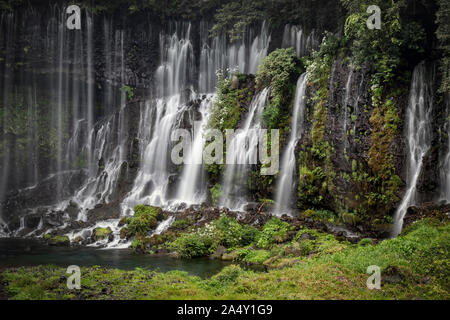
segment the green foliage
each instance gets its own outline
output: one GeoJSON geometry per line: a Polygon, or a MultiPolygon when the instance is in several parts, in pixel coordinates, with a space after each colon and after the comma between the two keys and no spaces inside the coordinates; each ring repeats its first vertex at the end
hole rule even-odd
{"type": "Polygon", "coordinates": [[[129,86],[125,85],[120,89],[127,95],[128,99],[128,100],[132,100],[135,94],[134,90],[135,89],[129,86]]]}
{"type": "Polygon", "coordinates": [[[239,224],[235,219],[222,214],[220,218],[193,232],[185,233],[178,236],[168,247],[176,252],[183,257],[188,258],[207,256],[214,252],[219,245],[229,248],[245,246],[255,241],[258,234],[257,230],[251,226],[239,224]]]}
{"type": "Polygon", "coordinates": [[[250,248],[242,248],[237,250],[237,256],[238,261],[243,262],[247,264],[262,264],[271,257],[271,253],[269,251],[265,250],[257,250],[250,248]]]}
{"type": "Polygon", "coordinates": [[[174,241],[168,245],[168,248],[172,250],[177,252],[181,257],[186,258],[191,258],[207,256],[213,253],[217,247],[217,242],[215,238],[215,235],[209,227],[205,227],[205,228],[193,233],[186,233],[181,235],[174,241]]]}
{"type": "Polygon", "coordinates": [[[373,99],[375,107],[371,116],[370,121],[372,128],[372,143],[369,152],[369,159],[368,163],[375,177],[367,181],[371,184],[370,190],[380,190],[377,192],[371,192],[366,195],[367,203],[369,207],[380,207],[381,203],[389,211],[393,209],[393,205],[399,200],[397,195],[403,181],[398,177],[393,161],[393,156],[390,150],[391,145],[398,133],[398,127],[401,122],[397,109],[392,99],[388,99],[383,103],[381,102],[381,88],[375,86],[373,89],[373,99]]]}
{"type": "Polygon", "coordinates": [[[423,27],[415,22],[410,22],[402,19],[400,13],[408,5],[406,0],[391,1],[373,0],[341,0],[341,2],[348,11],[349,15],[346,20],[345,27],[345,35],[347,40],[351,42],[351,49],[353,61],[356,65],[360,65],[365,62],[373,64],[376,72],[374,76],[374,83],[390,82],[394,77],[400,65],[402,57],[402,50],[407,49],[413,49],[420,51],[423,47],[423,43],[425,39],[425,33],[423,27]],[[371,5],[377,5],[381,8],[382,16],[382,25],[380,30],[368,30],[366,22],[370,15],[366,11],[367,7],[371,5]]]}
{"type": "Polygon", "coordinates": [[[185,219],[182,219],[174,221],[172,225],[171,226],[172,229],[180,230],[184,230],[185,229],[191,225],[191,222],[189,220],[185,219]]]}
{"type": "Polygon", "coordinates": [[[239,277],[247,273],[247,272],[243,270],[240,266],[236,265],[229,265],[231,266],[224,267],[221,272],[206,280],[199,286],[209,291],[214,292],[214,294],[223,294],[231,287],[235,284],[239,277]]]}
{"type": "Polygon", "coordinates": [[[104,239],[108,238],[112,231],[109,227],[107,228],[102,228],[98,227],[100,228],[95,228],[93,231],[93,237],[95,241],[103,240],[104,239]]]}
{"type": "MultiPolygon", "coordinates": [[[[96,267],[82,268],[81,283],[83,290],[79,291],[69,290],[62,279],[67,278],[66,269],[53,266],[44,266],[8,269],[0,273],[1,282],[5,284],[5,292],[10,299],[140,299],[243,299],[387,299],[393,300],[410,299],[450,299],[450,291],[448,285],[450,273],[448,244],[450,240],[450,227],[448,223],[443,224],[435,220],[425,220],[411,225],[399,238],[385,240],[377,244],[369,245],[367,240],[359,244],[352,245],[338,242],[330,235],[305,228],[299,231],[290,248],[286,248],[288,254],[301,247],[301,263],[280,266],[267,272],[251,272],[234,265],[226,267],[218,274],[208,279],[190,276],[186,272],[174,271],[163,273],[142,269],[129,271],[96,267]],[[368,290],[366,285],[367,277],[366,268],[371,265],[380,265],[383,277],[395,269],[401,280],[397,283],[382,282],[382,290],[368,290]]],[[[244,250],[240,250],[247,260],[260,262],[269,255],[267,250],[260,250],[256,253],[244,250]]],[[[285,259],[281,261],[296,261],[285,259]]]]}
{"type": "Polygon", "coordinates": [[[234,1],[224,5],[222,8],[218,9],[215,15],[215,24],[211,30],[211,34],[213,35],[228,34],[230,41],[233,41],[241,39],[247,27],[256,22],[264,20],[266,7],[265,2],[267,1],[243,0],[241,1],[234,1]]]}
{"type": "Polygon", "coordinates": [[[298,191],[298,201],[299,207],[303,208],[314,207],[319,207],[323,204],[324,196],[326,195],[327,191],[326,177],[325,173],[321,167],[317,167],[312,170],[305,166],[301,166],[300,169],[300,173],[298,191]]]}
{"type": "Polygon", "coordinates": [[[218,240],[220,245],[222,245],[228,248],[239,246],[244,246],[249,244],[253,242],[258,232],[255,228],[247,225],[241,225],[234,219],[223,214],[220,218],[212,222],[212,224],[216,230],[218,240]]]}
{"type": "Polygon", "coordinates": [[[286,49],[278,49],[269,54],[260,64],[256,77],[256,85],[260,88],[271,87],[271,97],[270,104],[264,109],[263,118],[265,124],[268,129],[278,129],[285,126],[289,116],[290,106],[294,95],[296,82],[299,76],[302,71],[302,67],[300,61],[296,56],[295,51],[291,48],[286,49]]]}
{"type": "Polygon", "coordinates": [[[308,209],[303,212],[304,215],[313,219],[313,220],[320,221],[328,222],[332,223],[335,222],[336,217],[334,213],[332,211],[326,210],[316,210],[308,209]]]}
{"type": "Polygon", "coordinates": [[[372,245],[373,243],[372,239],[367,238],[363,238],[365,239],[360,240],[358,244],[358,245],[363,246],[372,245]]]}
{"type": "Polygon", "coordinates": [[[220,184],[218,183],[216,183],[210,190],[212,201],[213,206],[217,206],[218,205],[218,201],[220,198],[222,194],[222,188],[220,184]]]}
{"type": "Polygon", "coordinates": [[[128,235],[132,236],[133,235],[144,235],[153,229],[157,226],[158,222],[162,217],[162,210],[157,207],[148,206],[144,205],[138,205],[134,207],[134,216],[130,220],[128,226],[128,235]]]}
{"type": "Polygon", "coordinates": [[[275,244],[285,242],[288,238],[288,233],[291,229],[290,225],[286,222],[284,222],[277,218],[274,217],[268,221],[263,227],[256,240],[256,245],[260,248],[266,249],[271,247],[275,244]]]}
{"type": "Polygon", "coordinates": [[[243,110],[241,106],[248,104],[248,98],[252,98],[252,93],[249,87],[249,82],[250,78],[243,82],[239,81],[239,87],[233,87],[231,78],[225,78],[221,72],[218,72],[217,97],[212,108],[208,124],[209,128],[220,130],[225,136],[225,129],[232,129],[236,128],[243,110]]]}
{"type": "Polygon", "coordinates": [[[57,235],[53,236],[50,234],[45,234],[43,237],[47,242],[49,245],[58,246],[70,246],[70,240],[68,236],[61,236],[57,235]]]}

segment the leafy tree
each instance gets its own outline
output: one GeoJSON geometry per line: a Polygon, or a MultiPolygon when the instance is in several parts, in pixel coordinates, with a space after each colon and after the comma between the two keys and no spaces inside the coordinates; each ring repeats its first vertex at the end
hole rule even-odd
{"type": "Polygon", "coordinates": [[[393,78],[402,60],[402,49],[412,49],[419,50],[423,47],[422,43],[425,37],[425,33],[423,27],[417,23],[412,21],[407,21],[401,17],[401,10],[407,7],[407,0],[393,0],[389,1],[375,0],[341,0],[341,2],[347,10],[349,14],[345,23],[345,35],[347,40],[351,42],[351,48],[354,63],[360,65],[365,62],[369,62],[375,70],[375,82],[379,83],[384,82],[390,82],[393,78]],[[370,15],[366,11],[369,5],[378,5],[381,10],[382,25],[380,30],[375,29],[370,31],[367,27],[366,22],[370,15]]]}

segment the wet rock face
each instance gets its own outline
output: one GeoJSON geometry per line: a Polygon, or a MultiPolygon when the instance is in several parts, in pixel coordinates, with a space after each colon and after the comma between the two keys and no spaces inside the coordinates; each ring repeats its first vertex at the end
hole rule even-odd
{"type": "Polygon", "coordinates": [[[427,218],[433,218],[441,220],[441,221],[450,219],[450,203],[446,203],[438,204],[432,202],[428,202],[423,204],[419,206],[415,206],[409,207],[404,218],[403,229],[417,221],[427,218]]]}

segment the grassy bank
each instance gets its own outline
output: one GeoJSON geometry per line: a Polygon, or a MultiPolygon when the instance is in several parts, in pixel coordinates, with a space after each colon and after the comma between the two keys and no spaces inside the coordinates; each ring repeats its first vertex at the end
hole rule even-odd
{"type": "MultiPolygon", "coordinates": [[[[267,272],[257,272],[246,270],[237,265],[228,266],[216,275],[208,279],[202,279],[177,271],[161,273],[140,269],[126,271],[96,267],[82,269],[81,290],[67,290],[65,269],[52,266],[29,267],[5,270],[1,276],[9,299],[255,299],[450,299],[450,262],[449,257],[450,229],[449,224],[429,219],[411,225],[400,238],[385,240],[375,245],[368,240],[354,245],[346,243],[340,246],[333,245],[331,250],[323,250],[318,254],[311,254],[301,257],[291,258],[291,263],[272,269],[267,272]],[[367,277],[366,270],[369,265],[378,265],[382,272],[382,290],[368,290],[366,284],[367,277]]],[[[300,241],[294,239],[290,244],[300,241]]]]}

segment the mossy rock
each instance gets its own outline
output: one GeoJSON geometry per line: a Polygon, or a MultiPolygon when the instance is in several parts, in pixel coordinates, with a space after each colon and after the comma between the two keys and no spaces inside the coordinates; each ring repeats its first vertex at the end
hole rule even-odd
{"type": "Polygon", "coordinates": [[[93,230],[93,234],[92,236],[95,241],[98,241],[103,240],[107,238],[112,234],[112,230],[108,227],[109,228],[96,228],[93,230]]]}
{"type": "Polygon", "coordinates": [[[174,221],[171,227],[171,229],[176,230],[184,230],[188,228],[192,223],[192,222],[187,219],[181,219],[174,221]]]}
{"type": "Polygon", "coordinates": [[[119,222],[118,225],[120,227],[121,227],[130,223],[131,219],[130,217],[122,217],[119,222]]]}
{"type": "Polygon", "coordinates": [[[224,253],[221,258],[224,261],[233,261],[237,259],[238,257],[238,252],[235,250],[229,253],[224,253]]]}
{"type": "Polygon", "coordinates": [[[139,235],[144,235],[157,227],[159,221],[163,220],[163,216],[161,208],[150,206],[142,205],[138,205],[134,207],[134,215],[129,221],[128,225],[129,235],[131,236],[141,234],[139,235]]]}
{"type": "Polygon", "coordinates": [[[54,246],[70,246],[70,240],[68,236],[53,236],[49,234],[45,234],[47,235],[44,235],[44,239],[46,240],[49,245],[54,246]]]}
{"type": "Polygon", "coordinates": [[[81,236],[77,236],[73,241],[74,244],[78,244],[77,245],[82,243],[83,239],[81,236]]]}
{"type": "Polygon", "coordinates": [[[128,237],[128,235],[129,231],[127,227],[123,227],[120,231],[120,239],[127,239],[128,237]]]}
{"type": "Polygon", "coordinates": [[[346,213],[342,214],[342,219],[344,223],[354,226],[360,223],[361,222],[361,218],[356,215],[352,213],[346,213]]]}

